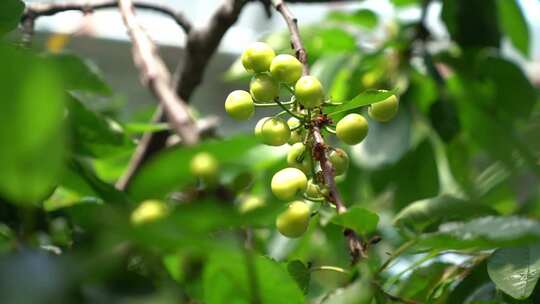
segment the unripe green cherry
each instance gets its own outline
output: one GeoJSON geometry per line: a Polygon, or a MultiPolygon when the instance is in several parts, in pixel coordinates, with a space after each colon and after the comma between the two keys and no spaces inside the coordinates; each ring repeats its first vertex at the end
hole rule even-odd
{"type": "Polygon", "coordinates": [[[131,214],[131,222],[135,225],[139,225],[156,221],[166,216],[168,212],[168,209],[165,203],[159,200],[146,200],[139,204],[139,205],[131,214]]]}
{"type": "Polygon", "coordinates": [[[398,110],[399,104],[398,100],[396,96],[397,95],[393,95],[382,101],[372,104],[369,108],[368,112],[371,118],[377,121],[382,122],[386,122],[392,119],[396,114],[398,110]]]}
{"type": "Polygon", "coordinates": [[[278,198],[282,200],[286,200],[294,198],[297,194],[297,193],[305,191],[307,184],[307,178],[305,174],[300,170],[296,168],[286,168],[279,171],[272,177],[271,184],[271,189],[274,195],[278,198]]]}
{"type": "Polygon", "coordinates": [[[254,72],[258,73],[268,71],[270,67],[271,63],[275,56],[275,52],[268,44],[261,42],[256,42],[249,46],[243,53],[241,57],[242,63],[245,69],[250,72],[254,72]]]}
{"type": "Polygon", "coordinates": [[[324,97],[324,92],[323,87],[319,80],[315,77],[311,76],[303,76],[296,82],[295,89],[295,94],[296,98],[300,104],[307,108],[312,108],[321,105],[323,101],[324,97]]]}
{"type": "Polygon", "coordinates": [[[333,165],[335,171],[335,175],[338,176],[344,174],[347,170],[349,166],[349,158],[346,152],[340,148],[336,148],[329,153],[329,159],[333,165]]]}
{"type": "Polygon", "coordinates": [[[290,238],[297,238],[304,234],[308,227],[310,218],[310,210],[309,206],[305,203],[301,201],[294,201],[289,204],[286,210],[279,215],[276,219],[276,226],[279,232],[283,235],[290,238]]]}
{"type": "Polygon", "coordinates": [[[366,136],[368,132],[368,124],[365,118],[359,114],[353,113],[345,116],[337,123],[336,128],[336,134],[339,139],[345,143],[349,145],[355,145],[361,142],[366,136]]]}
{"type": "Polygon", "coordinates": [[[271,102],[279,96],[279,87],[277,82],[270,76],[266,74],[258,74],[253,76],[250,84],[250,91],[251,95],[256,101],[263,102],[271,102]]]}
{"type": "Polygon", "coordinates": [[[229,115],[237,120],[246,120],[250,118],[254,113],[254,103],[250,93],[242,90],[235,90],[229,94],[225,102],[225,110],[229,115]]]}
{"type": "Polygon", "coordinates": [[[240,213],[246,213],[261,207],[265,205],[265,202],[263,198],[259,196],[252,195],[248,195],[244,197],[243,197],[240,202],[239,209],[240,213]]]}
{"type": "Polygon", "coordinates": [[[263,142],[268,145],[275,146],[280,146],[286,143],[290,138],[291,133],[288,125],[283,119],[275,117],[271,117],[273,118],[268,119],[262,124],[261,131],[261,135],[263,142]]]}
{"type": "Polygon", "coordinates": [[[288,142],[291,145],[303,141],[304,137],[304,133],[305,129],[304,128],[300,128],[298,127],[302,124],[301,123],[297,118],[293,117],[292,117],[287,120],[288,125],[291,130],[291,136],[288,142]],[[294,131],[292,130],[295,129],[294,131]]]}
{"type": "Polygon", "coordinates": [[[194,176],[199,178],[208,184],[214,184],[218,178],[219,168],[219,164],[217,160],[214,156],[209,153],[205,152],[198,152],[192,159],[190,165],[191,174],[194,176]]]}
{"type": "Polygon", "coordinates": [[[306,190],[305,193],[308,197],[313,198],[319,198],[321,195],[321,191],[320,186],[315,183],[314,182],[312,179],[310,179],[307,184],[306,190]]]}
{"type": "Polygon", "coordinates": [[[287,162],[289,166],[300,169],[306,174],[311,171],[312,165],[309,151],[306,151],[306,147],[303,143],[299,142],[292,145],[288,153],[287,158],[287,162]]]}
{"type": "Polygon", "coordinates": [[[255,126],[254,131],[255,136],[259,139],[262,140],[262,127],[263,125],[267,120],[273,118],[271,117],[264,117],[260,119],[255,126]]]}
{"type": "Polygon", "coordinates": [[[270,71],[272,75],[278,82],[282,82],[288,84],[293,84],[302,76],[303,68],[302,63],[298,59],[291,55],[285,54],[280,54],[273,59],[270,67],[270,71]]]}

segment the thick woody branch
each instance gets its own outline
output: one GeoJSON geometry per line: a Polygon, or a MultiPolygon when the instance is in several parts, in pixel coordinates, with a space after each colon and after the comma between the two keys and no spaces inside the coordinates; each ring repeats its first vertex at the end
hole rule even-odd
{"type": "MultiPolygon", "coordinates": [[[[207,25],[201,28],[192,30],[188,35],[186,46],[186,52],[184,57],[178,65],[175,74],[176,93],[183,99],[188,102],[195,89],[201,82],[208,63],[216,51],[219,44],[228,29],[235,23],[239,16],[242,8],[247,1],[243,0],[225,0],[222,4],[216,11],[207,25]]],[[[166,144],[169,133],[166,131],[154,133],[148,133],[143,136],[132,158],[125,174],[117,184],[117,188],[124,189],[128,186],[130,181],[142,164],[162,149],[166,144]]],[[[164,121],[163,111],[160,107],[155,114],[153,120],[155,122],[164,121]]]]}
{"type": "Polygon", "coordinates": [[[199,138],[197,129],[193,120],[189,114],[189,110],[185,102],[176,95],[171,83],[171,76],[164,63],[158,54],[157,48],[144,30],[138,23],[135,16],[133,3],[129,0],[119,0],[118,2],[122,18],[130,36],[133,44],[133,49],[132,49],[134,61],[139,70],[142,81],[152,92],[159,101],[171,126],[182,139],[185,144],[195,144],[199,138]]]}
{"type": "MultiPolygon", "coordinates": [[[[333,165],[327,156],[328,148],[321,133],[320,126],[316,124],[312,124],[310,130],[313,140],[313,155],[319,163],[323,174],[324,182],[329,191],[328,200],[335,206],[338,213],[342,213],[347,211],[336,185],[333,165]]],[[[274,3],[276,9],[284,18],[291,34],[291,44],[296,53],[297,58],[304,64],[304,75],[307,75],[309,71],[307,65],[307,55],[300,36],[296,19],[283,0],[275,0],[274,3]]],[[[361,257],[366,257],[366,246],[354,231],[350,229],[345,229],[344,234],[347,239],[347,243],[353,264],[361,257]]]]}
{"type": "MultiPolygon", "coordinates": [[[[110,0],[108,1],[81,3],[38,3],[28,4],[22,18],[23,22],[29,19],[34,20],[43,16],[51,16],[61,12],[72,11],[79,11],[85,13],[89,13],[98,10],[116,8],[118,7],[118,2],[110,0]]],[[[191,23],[189,21],[183,14],[165,6],[148,2],[133,1],[133,6],[139,9],[143,9],[160,13],[170,17],[187,33],[189,33],[192,27],[191,23]]]]}

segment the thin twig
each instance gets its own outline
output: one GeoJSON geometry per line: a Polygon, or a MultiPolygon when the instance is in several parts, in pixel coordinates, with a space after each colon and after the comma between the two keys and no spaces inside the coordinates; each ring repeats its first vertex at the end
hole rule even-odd
{"type": "Polygon", "coordinates": [[[195,123],[189,113],[189,110],[185,102],[176,95],[171,83],[171,76],[164,63],[158,54],[157,48],[144,30],[137,21],[135,16],[133,3],[129,0],[119,0],[118,2],[122,18],[130,36],[133,44],[133,56],[135,63],[139,70],[142,81],[149,88],[159,101],[166,115],[171,126],[181,138],[185,144],[189,145],[194,144],[198,141],[199,137],[195,123]]]}
{"type": "MultiPolygon", "coordinates": [[[[116,8],[118,7],[118,1],[108,1],[81,3],[36,3],[28,4],[23,15],[22,20],[24,21],[28,19],[34,20],[43,16],[50,16],[67,11],[79,11],[84,13],[88,13],[96,10],[116,8]]],[[[165,6],[149,2],[132,1],[135,8],[153,11],[169,16],[188,34],[191,30],[192,26],[190,21],[182,13],[165,6]]]]}
{"type": "Polygon", "coordinates": [[[420,303],[414,300],[406,299],[393,295],[386,291],[381,285],[376,282],[372,282],[373,286],[380,290],[381,293],[390,300],[396,302],[407,304],[417,304],[420,303]]]}
{"type": "MultiPolygon", "coordinates": [[[[319,161],[321,169],[323,173],[324,182],[329,191],[328,200],[335,206],[338,213],[343,213],[347,211],[336,185],[335,181],[333,165],[327,155],[327,146],[321,133],[320,126],[316,124],[312,124],[309,129],[313,139],[312,153],[315,159],[319,161]]],[[[282,15],[288,26],[291,36],[291,44],[299,61],[303,63],[303,75],[309,75],[309,69],[307,59],[307,54],[301,38],[296,19],[283,0],[274,0],[274,5],[277,11],[282,15]]],[[[367,256],[367,246],[352,229],[345,229],[344,234],[347,239],[347,243],[353,264],[357,262],[359,258],[367,256]]]]}

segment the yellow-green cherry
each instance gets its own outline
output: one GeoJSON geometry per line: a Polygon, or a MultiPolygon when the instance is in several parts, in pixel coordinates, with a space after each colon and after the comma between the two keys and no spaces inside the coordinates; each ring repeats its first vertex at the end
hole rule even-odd
{"type": "Polygon", "coordinates": [[[274,195],[279,199],[284,200],[288,200],[293,198],[299,193],[305,191],[307,184],[307,178],[305,174],[300,170],[296,168],[286,168],[279,171],[272,177],[271,184],[271,189],[274,195]]]}
{"type": "Polygon", "coordinates": [[[139,204],[139,205],[131,214],[131,222],[135,225],[139,225],[156,221],[166,216],[168,212],[168,209],[165,203],[159,200],[146,200],[139,204]]]}
{"type": "Polygon", "coordinates": [[[192,159],[190,165],[191,174],[194,176],[199,178],[208,184],[214,184],[218,178],[219,168],[219,164],[217,160],[214,156],[209,153],[205,152],[198,152],[192,159]]]}
{"type": "Polygon", "coordinates": [[[272,102],[279,94],[279,88],[278,83],[267,74],[258,74],[252,77],[250,84],[250,91],[251,95],[256,101],[261,102],[272,102]]]}
{"type": "Polygon", "coordinates": [[[254,129],[254,133],[257,139],[258,138],[259,140],[263,140],[262,135],[262,127],[264,123],[265,122],[269,119],[273,118],[271,117],[263,117],[257,122],[254,129]]]}
{"type": "Polygon", "coordinates": [[[296,82],[295,89],[295,94],[296,98],[300,104],[307,108],[311,108],[319,106],[323,103],[324,95],[324,91],[322,85],[316,77],[310,76],[303,76],[296,82]]]}
{"type": "Polygon", "coordinates": [[[307,229],[309,224],[310,214],[310,210],[309,206],[305,203],[301,201],[294,201],[289,204],[286,210],[279,214],[276,220],[276,226],[279,232],[283,235],[289,238],[297,238],[304,234],[307,229]]]}
{"type": "Polygon", "coordinates": [[[225,102],[225,109],[228,114],[232,117],[237,120],[246,120],[250,118],[254,113],[254,103],[250,93],[242,90],[235,90],[229,94],[225,102]]]}
{"type": "Polygon", "coordinates": [[[284,120],[280,118],[273,117],[268,119],[262,124],[260,133],[263,143],[273,146],[280,146],[288,142],[291,134],[290,129],[288,125],[284,120]]]}
{"type": "Polygon", "coordinates": [[[396,95],[393,95],[382,101],[370,105],[368,112],[371,118],[377,121],[382,122],[386,122],[392,119],[397,113],[399,107],[399,103],[396,95]]]}
{"type": "Polygon", "coordinates": [[[239,205],[239,209],[240,213],[246,213],[252,211],[265,205],[265,201],[262,197],[253,195],[248,195],[244,197],[242,197],[242,198],[239,205]]]}
{"type": "Polygon", "coordinates": [[[241,60],[244,67],[248,72],[254,72],[256,73],[265,72],[269,70],[271,63],[275,56],[275,52],[268,44],[261,42],[256,42],[249,46],[243,53],[241,57],[241,60]]]}
{"type": "Polygon", "coordinates": [[[270,68],[270,72],[272,75],[278,82],[282,82],[288,84],[293,84],[301,77],[303,68],[302,64],[298,59],[291,55],[285,54],[280,54],[273,59],[270,68]]]}
{"type": "Polygon", "coordinates": [[[291,145],[303,141],[304,133],[305,129],[301,128],[300,127],[301,123],[300,120],[294,117],[290,117],[287,121],[288,125],[291,130],[291,136],[288,142],[291,145]],[[292,130],[295,129],[294,131],[292,130]]]}
{"type": "Polygon", "coordinates": [[[337,176],[344,174],[347,170],[349,166],[349,158],[346,152],[340,148],[336,148],[329,153],[329,159],[333,165],[336,177],[337,176]]]}
{"type": "Polygon", "coordinates": [[[303,143],[299,142],[292,145],[288,153],[287,158],[287,162],[289,166],[300,169],[306,174],[310,173],[312,166],[310,155],[309,151],[306,150],[306,146],[303,143]]]}
{"type": "Polygon", "coordinates": [[[312,179],[308,180],[308,181],[305,193],[308,197],[313,198],[317,198],[321,197],[321,191],[320,186],[315,183],[312,179]]]}
{"type": "Polygon", "coordinates": [[[355,145],[361,142],[366,136],[368,132],[368,124],[365,118],[359,114],[353,113],[345,116],[337,123],[336,128],[336,134],[339,139],[345,143],[349,145],[355,145]]]}

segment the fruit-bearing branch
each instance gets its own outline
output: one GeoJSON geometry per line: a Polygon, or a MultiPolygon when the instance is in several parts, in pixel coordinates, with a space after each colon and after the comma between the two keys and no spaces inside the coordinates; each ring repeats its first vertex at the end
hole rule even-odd
{"type": "MultiPolygon", "coordinates": [[[[316,124],[311,124],[310,131],[314,143],[312,152],[315,158],[320,164],[321,169],[323,173],[324,182],[329,191],[328,200],[335,206],[338,213],[342,213],[347,211],[336,185],[334,175],[335,170],[332,163],[327,156],[328,150],[321,132],[320,126],[316,124]]],[[[282,15],[288,26],[291,36],[291,44],[299,61],[303,64],[303,74],[307,75],[309,71],[307,60],[307,54],[301,38],[296,19],[283,0],[275,0],[274,5],[277,11],[282,15]]],[[[358,235],[352,229],[345,229],[344,234],[347,239],[347,243],[352,260],[352,263],[356,263],[360,257],[364,257],[367,255],[366,250],[366,246],[363,241],[359,239],[358,235]]]]}

